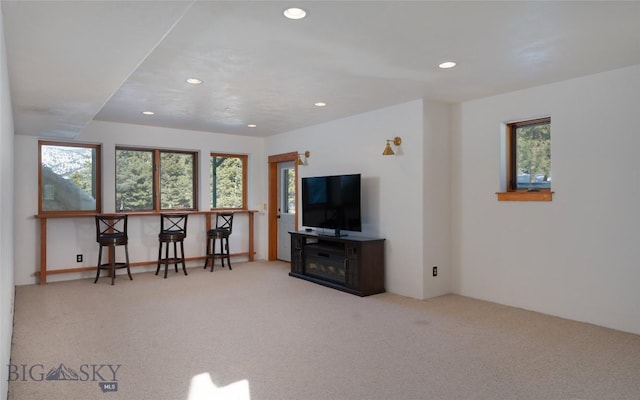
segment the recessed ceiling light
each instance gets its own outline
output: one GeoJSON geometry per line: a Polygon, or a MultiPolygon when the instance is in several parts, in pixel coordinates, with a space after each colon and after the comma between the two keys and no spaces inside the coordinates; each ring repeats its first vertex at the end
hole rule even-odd
{"type": "Polygon", "coordinates": [[[289,8],[284,11],[284,16],[290,19],[294,19],[295,20],[304,18],[306,15],[306,11],[302,9],[298,8],[289,8]]]}
{"type": "Polygon", "coordinates": [[[444,62],[440,64],[439,65],[440,68],[445,69],[451,68],[457,65],[455,64],[457,63],[450,61],[446,62],[444,62]]]}
{"type": "Polygon", "coordinates": [[[194,85],[198,85],[202,83],[203,81],[201,79],[195,78],[189,78],[185,81],[188,83],[194,85]]]}
{"type": "Polygon", "coordinates": [[[313,104],[316,106],[319,107],[324,107],[328,104],[324,102],[317,102],[313,104]]]}
{"type": "Polygon", "coordinates": [[[255,124],[248,124],[247,127],[251,128],[255,128],[258,126],[255,124]]]}
{"type": "Polygon", "coordinates": [[[152,111],[143,111],[142,114],[147,115],[153,115],[156,114],[152,111]]]}

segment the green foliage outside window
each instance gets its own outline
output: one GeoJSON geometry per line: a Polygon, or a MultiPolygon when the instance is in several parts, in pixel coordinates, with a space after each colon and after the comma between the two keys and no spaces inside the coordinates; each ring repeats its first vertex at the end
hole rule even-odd
{"type": "Polygon", "coordinates": [[[517,188],[549,188],[551,177],[551,137],[550,120],[545,121],[533,124],[520,126],[516,128],[515,136],[517,149],[516,154],[516,162],[517,188]]]}
{"type": "Polygon", "coordinates": [[[176,209],[195,209],[195,189],[194,185],[196,174],[195,170],[196,160],[195,153],[191,153],[153,150],[125,149],[116,149],[116,209],[122,211],[147,211],[157,209],[154,202],[155,184],[154,171],[159,171],[159,178],[160,183],[159,192],[160,204],[159,209],[163,210],[176,209]],[[159,164],[159,168],[153,167],[159,164]]]}
{"type": "Polygon", "coordinates": [[[192,154],[178,153],[161,152],[160,161],[160,187],[161,209],[194,209],[194,205],[193,192],[194,162],[192,154]]]}
{"type": "Polygon", "coordinates": [[[121,211],[144,210],[153,210],[153,151],[129,150],[116,150],[116,209],[121,211]]]}
{"type": "Polygon", "coordinates": [[[211,155],[210,162],[210,173],[211,179],[210,183],[211,199],[211,208],[245,208],[244,201],[244,179],[245,169],[244,162],[247,156],[219,155],[211,155]]]}
{"type": "Polygon", "coordinates": [[[284,170],[285,178],[286,185],[284,194],[285,196],[284,212],[294,214],[295,212],[295,183],[296,176],[294,168],[288,168],[284,170]]]}

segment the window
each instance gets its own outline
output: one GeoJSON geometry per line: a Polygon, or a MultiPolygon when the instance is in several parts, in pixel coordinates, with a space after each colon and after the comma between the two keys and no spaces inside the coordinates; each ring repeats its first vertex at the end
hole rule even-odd
{"type": "Polygon", "coordinates": [[[120,211],[138,211],[189,210],[196,209],[197,199],[197,153],[184,151],[128,148],[116,148],[116,209],[120,211]]]}
{"type": "Polygon", "coordinates": [[[247,209],[247,195],[246,191],[247,179],[247,155],[241,155],[224,154],[216,153],[211,153],[210,158],[210,175],[211,179],[210,183],[211,201],[210,205],[212,209],[247,209]]]}
{"type": "Polygon", "coordinates": [[[511,190],[530,189],[549,189],[551,182],[551,152],[550,129],[550,119],[546,118],[541,120],[530,121],[508,124],[510,142],[512,147],[510,153],[511,158],[510,167],[511,176],[510,185],[511,190]]]}
{"type": "MultiPolygon", "coordinates": [[[[506,124],[506,186],[507,192],[524,193],[536,193],[543,192],[542,197],[546,200],[550,200],[551,176],[551,122],[549,117],[532,120],[515,122],[506,124]]],[[[522,196],[522,200],[537,200],[540,196],[530,195],[522,196]]],[[[512,197],[510,201],[516,199],[512,197]]]]}
{"type": "Polygon", "coordinates": [[[282,179],[283,184],[282,187],[282,194],[283,204],[280,206],[284,213],[291,214],[295,214],[295,199],[296,179],[295,168],[291,167],[292,168],[283,168],[282,171],[283,176],[282,179]]]}
{"type": "Polygon", "coordinates": [[[39,141],[39,213],[52,213],[69,212],[78,213],[96,213],[101,212],[100,162],[100,145],[50,142],[46,141],[39,141]]]}

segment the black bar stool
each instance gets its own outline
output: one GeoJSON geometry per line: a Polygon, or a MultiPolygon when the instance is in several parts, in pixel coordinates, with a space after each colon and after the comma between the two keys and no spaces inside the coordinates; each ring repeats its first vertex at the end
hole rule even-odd
{"type": "Polygon", "coordinates": [[[158,275],[161,264],[165,264],[164,278],[167,279],[168,264],[174,264],[176,273],[178,270],[178,263],[181,263],[184,274],[188,275],[186,269],[184,253],[184,240],[187,235],[187,225],[188,213],[163,213],[161,216],[161,224],[159,236],[159,247],[157,267],[155,275],[158,275]],[[173,243],[173,257],[169,257],[169,248],[171,243],[173,243]],[[180,254],[177,253],[177,244],[180,243],[180,254]],[[164,258],[162,257],[163,243],[165,248],[165,254],[164,258]]]}
{"type": "Polygon", "coordinates": [[[232,232],[233,220],[234,212],[222,212],[216,214],[216,222],[215,227],[207,231],[207,237],[206,256],[204,268],[206,270],[209,260],[211,260],[211,272],[213,271],[215,258],[220,258],[222,267],[224,268],[224,261],[226,258],[229,270],[232,270],[230,262],[229,243],[229,237],[232,232]],[[216,253],[216,241],[220,240],[220,252],[216,253]]]}
{"type": "Polygon", "coordinates": [[[99,252],[96,277],[93,283],[97,283],[100,274],[100,270],[106,269],[110,270],[111,282],[113,286],[116,275],[116,269],[126,268],[128,276],[132,280],[130,270],[128,250],[127,219],[127,215],[121,214],[101,214],[95,216],[96,228],[96,239],[99,244],[99,252]],[[116,262],[116,246],[124,246],[125,252],[125,262],[116,262]],[[108,263],[102,263],[102,253],[103,247],[108,247],[108,263]]]}

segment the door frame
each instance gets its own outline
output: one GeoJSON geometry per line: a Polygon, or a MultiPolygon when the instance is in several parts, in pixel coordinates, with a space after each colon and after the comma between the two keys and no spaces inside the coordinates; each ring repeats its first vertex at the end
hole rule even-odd
{"type": "Polygon", "coordinates": [[[278,240],[278,226],[277,222],[278,212],[278,185],[279,179],[278,168],[278,164],[284,162],[294,161],[295,187],[296,218],[294,224],[294,229],[298,230],[298,219],[299,205],[298,182],[298,166],[295,162],[298,157],[298,152],[291,152],[268,156],[268,245],[268,260],[271,261],[277,260],[278,240]]]}

